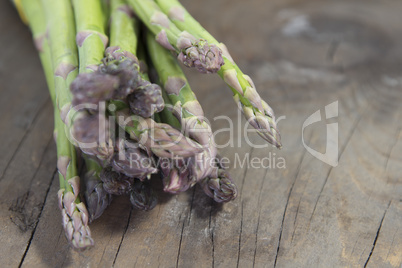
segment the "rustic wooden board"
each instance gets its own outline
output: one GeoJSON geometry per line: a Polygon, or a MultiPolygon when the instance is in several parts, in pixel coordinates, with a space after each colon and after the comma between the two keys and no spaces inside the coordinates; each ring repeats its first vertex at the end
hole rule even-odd
{"type": "MultiPolygon", "coordinates": [[[[133,211],[126,197],[116,198],[104,216],[90,226],[97,246],[85,252],[74,252],[67,244],[61,227],[56,195],[59,183],[55,178],[55,147],[52,140],[52,110],[40,64],[27,29],[19,20],[10,3],[4,1],[0,3],[1,54],[0,61],[1,96],[0,101],[0,138],[3,142],[0,159],[0,266],[5,267],[145,267],[236,267],[400,267],[402,263],[402,28],[400,21],[402,3],[398,1],[316,1],[312,0],[190,1],[182,1],[201,23],[227,45],[245,73],[251,74],[262,96],[275,110],[277,117],[286,116],[279,124],[284,146],[280,151],[270,148],[255,148],[247,143],[242,134],[245,119],[239,118],[227,89],[217,76],[202,76],[190,70],[185,70],[214,129],[229,127],[228,123],[214,117],[224,115],[234,119],[233,129],[242,129],[233,133],[234,145],[221,149],[221,154],[232,160],[230,170],[239,188],[239,197],[229,204],[217,205],[204,195],[199,187],[179,195],[171,196],[160,192],[160,204],[150,212],[133,211]],[[326,123],[339,123],[339,166],[332,167],[313,157],[302,144],[302,127],[305,120],[319,109],[324,116],[324,106],[338,101],[338,117],[319,122],[304,129],[304,138],[307,145],[322,153],[326,150],[326,123]],[[254,168],[240,165],[238,160],[247,156],[251,159],[284,159],[286,168],[254,168]]],[[[220,145],[226,143],[229,137],[222,133],[215,138],[220,145]]],[[[261,145],[265,143],[258,137],[250,134],[250,142],[261,145]]]]}

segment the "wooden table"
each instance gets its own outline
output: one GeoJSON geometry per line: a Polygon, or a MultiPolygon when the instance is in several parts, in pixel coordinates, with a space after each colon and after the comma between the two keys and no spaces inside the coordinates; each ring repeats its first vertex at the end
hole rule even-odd
{"type": "MultiPolygon", "coordinates": [[[[229,91],[217,76],[205,76],[187,69],[188,76],[215,130],[230,126],[223,120],[212,120],[223,114],[234,119],[234,146],[221,149],[221,154],[231,159],[231,172],[239,188],[239,197],[233,202],[220,206],[206,198],[199,187],[179,195],[171,196],[161,193],[160,204],[150,212],[132,210],[126,197],[116,198],[104,215],[90,226],[97,246],[85,252],[76,252],[70,249],[64,237],[57,203],[56,152],[52,136],[53,122],[52,107],[39,61],[28,30],[19,20],[9,1],[0,2],[0,89],[0,138],[2,145],[0,160],[0,262],[2,267],[61,267],[145,267],[212,267],[340,267],[400,267],[402,260],[402,47],[401,1],[372,1],[256,0],[244,1],[222,0],[188,1],[182,1],[202,24],[227,45],[243,70],[252,76],[261,95],[275,110],[277,117],[286,116],[279,124],[284,146],[282,150],[250,146],[237,128],[243,130],[245,119],[240,121],[229,91]],[[306,146],[324,154],[326,149],[327,124],[338,124],[339,140],[339,164],[335,167],[322,162],[307,151],[306,146]],[[238,163],[248,155],[250,160],[268,158],[284,161],[285,167],[274,165],[269,168],[254,168],[238,163]],[[322,120],[302,129],[306,119],[320,109],[322,120]],[[332,103],[338,108],[338,117],[326,119],[325,106],[332,103]]],[[[260,145],[265,144],[257,135],[249,134],[250,141],[260,145]]],[[[216,138],[221,145],[228,141],[229,137],[221,132],[216,138]]]]}

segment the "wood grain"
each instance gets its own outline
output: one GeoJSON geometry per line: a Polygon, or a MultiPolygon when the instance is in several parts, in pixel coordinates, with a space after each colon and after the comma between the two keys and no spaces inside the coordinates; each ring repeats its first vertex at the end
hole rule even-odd
{"type": "MultiPolygon", "coordinates": [[[[55,147],[52,140],[52,110],[40,65],[27,28],[20,22],[10,3],[0,2],[1,49],[0,60],[1,93],[0,106],[0,137],[3,143],[0,159],[0,265],[7,267],[276,267],[400,267],[402,262],[402,28],[400,21],[401,2],[388,0],[382,1],[319,1],[311,0],[191,1],[185,0],[184,4],[206,28],[226,44],[244,72],[251,75],[261,95],[275,110],[277,117],[286,116],[279,124],[284,146],[280,151],[271,148],[254,148],[243,136],[244,119],[239,117],[229,91],[218,77],[201,75],[189,70],[185,71],[214,129],[229,127],[228,123],[214,117],[225,116],[233,119],[233,145],[221,149],[220,153],[231,161],[230,170],[239,188],[239,197],[231,203],[220,206],[204,195],[199,186],[182,194],[173,196],[163,193],[158,178],[153,179],[160,196],[158,207],[149,212],[133,211],[126,197],[116,198],[104,215],[90,226],[97,246],[85,252],[76,252],[70,249],[64,237],[57,202],[58,181],[53,179],[55,172],[55,147]],[[327,123],[339,123],[339,165],[333,167],[313,157],[302,144],[302,127],[305,120],[319,109],[324,116],[324,106],[338,101],[339,117],[320,121],[306,128],[303,133],[306,145],[322,153],[326,150],[327,123]],[[246,157],[253,159],[284,159],[285,167],[255,168],[239,163],[246,157]]],[[[227,143],[230,137],[223,132],[215,136],[218,144],[227,143]]],[[[257,136],[249,134],[249,142],[260,145],[265,143],[257,136]]]]}

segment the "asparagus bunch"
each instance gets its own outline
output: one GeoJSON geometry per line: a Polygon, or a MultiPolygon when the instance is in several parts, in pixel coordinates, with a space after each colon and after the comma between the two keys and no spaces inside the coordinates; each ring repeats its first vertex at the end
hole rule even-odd
{"type": "Polygon", "coordinates": [[[164,191],[175,194],[185,191],[198,183],[208,196],[220,203],[232,200],[237,197],[237,189],[230,175],[220,162],[210,126],[204,117],[204,113],[178,62],[188,67],[194,67],[203,73],[218,73],[229,86],[240,109],[262,137],[279,148],[281,144],[272,109],[260,98],[251,79],[242,73],[227,51],[226,46],[220,43],[198,24],[177,0],[90,0],[86,1],[74,0],[14,0],[22,20],[29,24],[40,56],[54,106],[55,128],[60,186],[58,194],[63,226],[68,240],[75,249],[84,249],[94,244],[88,224],[101,216],[112,200],[112,195],[129,195],[133,207],[143,210],[149,210],[156,206],[157,198],[150,182],[151,175],[160,172],[164,191]],[[82,190],[76,162],[77,152],[81,152],[86,164],[86,171],[82,190]],[[152,83],[148,76],[146,62],[150,63],[152,83]],[[142,23],[148,28],[146,35],[141,35],[142,23]],[[85,203],[81,201],[80,196],[85,197],[85,203]],[[106,30],[107,21],[111,29],[106,30]]]}

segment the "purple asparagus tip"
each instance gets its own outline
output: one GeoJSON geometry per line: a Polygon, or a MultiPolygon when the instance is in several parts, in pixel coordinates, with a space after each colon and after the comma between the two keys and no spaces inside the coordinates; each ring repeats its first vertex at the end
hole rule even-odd
{"type": "Polygon", "coordinates": [[[221,49],[213,44],[209,45],[207,41],[203,39],[199,39],[198,41],[192,42],[190,46],[182,48],[178,58],[182,63],[188,67],[195,67],[199,72],[204,73],[215,73],[219,71],[224,62],[221,49]]]}
{"type": "Polygon", "coordinates": [[[130,108],[133,114],[141,116],[145,118],[149,118],[155,113],[161,112],[164,107],[164,101],[162,97],[162,92],[160,86],[153,84],[149,83],[139,87],[131,94],[127,97],[128,103],[129,101],[130,108]]]}
{"type": "Polygon", "coordinates": [[[83,152],[89,155],[93,155],[102,160],[109,161],[114,154],[114,147],[113,142],[110,138],[110,129],[109,122],[104,115],[100,114],[96,114],[92,115],[87,113],[81,113],[78,118],[74,121],[73,130],[73,134],[74,138],[78,143],[78,145],[83,152]]]}
{"type": "Polygon", "coordinates": [[[190,168],[186,163],[185,159],[183,158],[167,159],[169,158],[160,158],[160,168],[164,187],[164,191],[169,193],[176,194],[187,190],[193,186],[195,182],[194,178],[192,178],[190,168]]]}
{"type": "Polygon", "coordinates": [[[100,177],[103,183],[103,186],[106,191],[111,194],[118,195],[123,195],[129,193],[132,187],[133,181],[133,179],[115,171],[110,167],[105,167],[100,174],[100,177]]]}
{"type": "Polygon", "coordinates": [[[75,106],[82,104],[99,104],[99,102],[104,101],[109,99],[113,96],[114,92],[119,86],[119,79],[111,75],[94,72],[95,73],[85,73],[78,75],[76,79],[71,83],[70,89],[73,95],[72,105],[75,106]]]}
{"type": "Polygon", "coordinates": [[[216,178],[209,177],[205,179],[201,182],[201,186],[206,194],[217,202],[219,203],[228,202],[236,198],[238,193],[237,187],[234,183],[230,175],[225,169],[219,168],[216,178]]]}
{"type": "Polygon", "coordinates": [[[147,155],[147,153],[134,144],[123,141],[119,141],[119,152],[115,154],[112,160],[111,165],[115,171],[122,173],[127,176],[132,177],[138,178],[142,180],[151,174],[157,173],[158,171],[154,166],[152,158],[147,155]]]}
{"type": "Polygon", "coordinates": [[[135,180],[134,183],[132,190],[130,194],[130,201],[133,206],[138,209],[146,211],[153,209],[156,206],[157,202],[157,197],[150,184],[149,181],[145,181],[135,180]]]}
{"type": "Polygon", "coordinates": [[[84,193],[88,211],[89,215],[89,221],[91,222],[100,217],[103,213],[106,208],[111,204],[112,196],[103,188],[103,184],[99,177],[97,173],[92,171],[88,171],[85,177],[85,183],[86,189],[84,193]]]}

